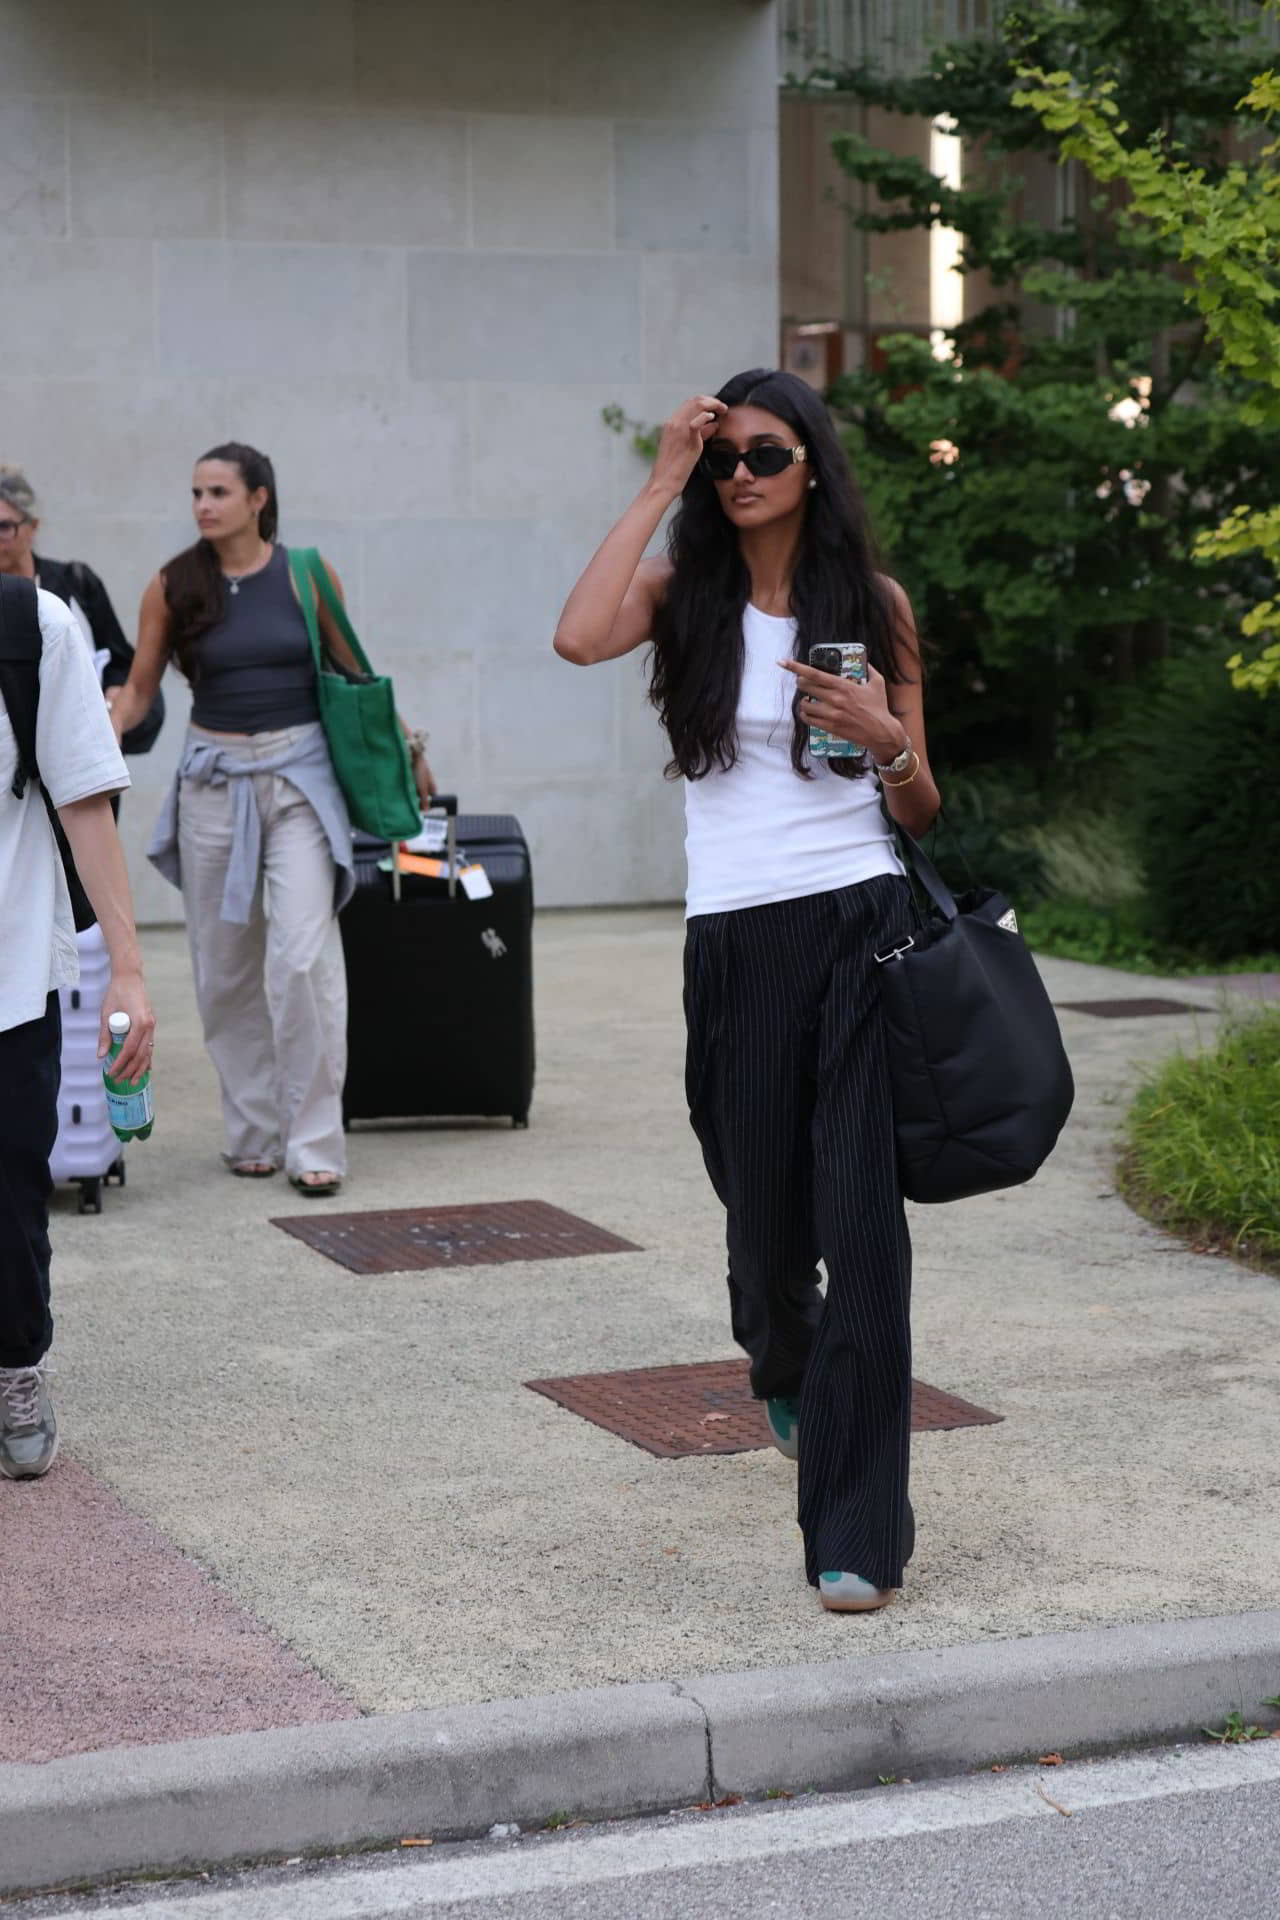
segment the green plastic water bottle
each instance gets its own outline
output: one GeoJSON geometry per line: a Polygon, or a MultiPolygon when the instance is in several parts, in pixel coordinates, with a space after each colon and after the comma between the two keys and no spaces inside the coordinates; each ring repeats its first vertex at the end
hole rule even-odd
{"type": "Polygon", "coordinates": [[[108,1022],[111,1042],[103,1069],[103,1079],[110,1125],[119,1140],[147,1139],[152,1131],[154,1120],[154,1104],[149,1069],[137,1083],[113,1079],[110,1069],[121,1050],[130,1030],[130,1016],[123,1011],[110,1014],[108,1022]]]}

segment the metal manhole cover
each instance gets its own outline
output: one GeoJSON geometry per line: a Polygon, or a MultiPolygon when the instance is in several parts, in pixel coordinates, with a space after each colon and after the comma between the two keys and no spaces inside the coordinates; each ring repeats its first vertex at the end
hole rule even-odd
{"type": "Polygon", "coordinates": [[[1197,1004],[1156,997],[1056,1003],[1061,1010],[1073,1011],[1104,1018],[1122,1019],[1127,1018],[1142,1018],[1191,1012],[1203,1012],[1208,1010],[1197,1004]]]}
{"type": "Polygon", "coordinates": [[[634,1244],[557,1208],[534,1200],[461,1206],[280,1217],[271,1222],[353,1273],[366,1274],[418,1271],[436,1267],[462,1267],[638,1250],[634,1244]]]}
{"type": "MultiPolygon", "coordinates": [[[[761,1404],[751,1396],[745,1359],[587,1374],[526,1382],[527,1386],[572,1412],[658,1457],[671,1458],[710,1454],[728,1454],[764,1448],[771,1444],[761,1404]]],[[[939,1430],[998,1423],[1004,1418],[919,1381],[913,1381],[912,1431],[939,1430]]]]}

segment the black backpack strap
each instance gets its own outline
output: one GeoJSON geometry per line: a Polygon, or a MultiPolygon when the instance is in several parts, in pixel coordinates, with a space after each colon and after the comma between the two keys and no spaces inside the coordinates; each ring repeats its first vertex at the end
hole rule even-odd
{"type": "Polygon", "coordinates": [[[42,643],[35,584],[24,578],[0,574],[0,691],[17,745],[17,763],[12,789],[16,798],[23,797],[28,780],[38,775],[36,752],[39,673],[42,643]]]}
{"type": "MultiPolygon", "coordinates": [[[[41,657],[43,645],[35,583],[19,577],[0,575],[0,693],[17,743],[17,764],[11,792],[21,800],[30,779],[40,780],[36,752],[41,657]]],[[[50,796],[41,781],[41,795],[63,863],[76,931],[81,932],[94,924],[95,914],[77,874],[69,845],[50,796]]]]}

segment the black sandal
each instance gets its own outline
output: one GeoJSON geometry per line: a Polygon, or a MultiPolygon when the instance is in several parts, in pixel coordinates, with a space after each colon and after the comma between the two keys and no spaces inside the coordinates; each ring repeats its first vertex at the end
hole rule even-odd
{"type": "Polygon", "coordinates": [[[318,1179],[309,1179],[305,1176],[290,1176],[290,1184],[305,1196],[310,1198],[331,1197],[338,1193],[342,1184],[342,1176],[334,1174],[327,1174],[318,1179]]]}

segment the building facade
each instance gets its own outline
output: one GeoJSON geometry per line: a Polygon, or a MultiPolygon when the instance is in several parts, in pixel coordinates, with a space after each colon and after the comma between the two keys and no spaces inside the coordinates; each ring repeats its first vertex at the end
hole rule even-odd
{"type": "MultiPolygon", "coordinates": [[[[997,36],[1009,0],[779,0],[781,239],[780,285],[783,363],[820,385],[874,361],[880,336],[907,331],[925,336],[982,312],[992,299],[986,275],[956,275],[957,237],[943,231],[860,232],[848,217],[848,209],[865,210],[879,203],[840,169],[831,152],[832,137],[852,134],[905,159],[917,160],[954,186],[966,175],[981,183],[985,163],[981,149],[950,137],[944,125],[868,108],[835,90],[834,75],[863,65],[898,80],[918,74],[950,43],[997,36]]],[[[1019,219],[1054,226],[1086,209],[1090,186],[1075,163],[1062,166],[1033,150],[995,164],[989,180],[1012,176],[1018,184],[1013,208],[1019,219]]],[[[1222,0],[1228,12],[1261,36],[1262,46],[1280,47],[1280,15],[1259,9],[1258,0],[1222,0]]],[[[1024,325],[1048,330],[1061,323],[1056,309],[1026,301],[1024,325]]]]}
{"type": "MultiPolygon", "coordinates": [[[[186,507],[192,459],[217,440],[248,439],[276,460],[286,541],[319,544],[341,573],[367,650],[395,679],[404,715],[430,729],[432,765],[466,807],[517,812],[528,830],[543,905],[673,900],[683,886],[679,792],[661,779],[663,746],[635,663],[584,673],[555,660],[549,644],[557,608],[595,543],[644,478],[644,463],[600,418],[610,404],[648,424],[691,391],[778,356],[778,14],[762,0],[245,0],[0,0],[0,459],[24,466],[44,499],[44,551],[89,562],[105,577],[128,632],[146,579],[192,535],[186,507]]],[[[137,762],[123,819],[142,920],[174,919],[180,903],[140,856],[181,741],[186,690],[170,672],[171,718],[151,758],[137,762]]]]}

